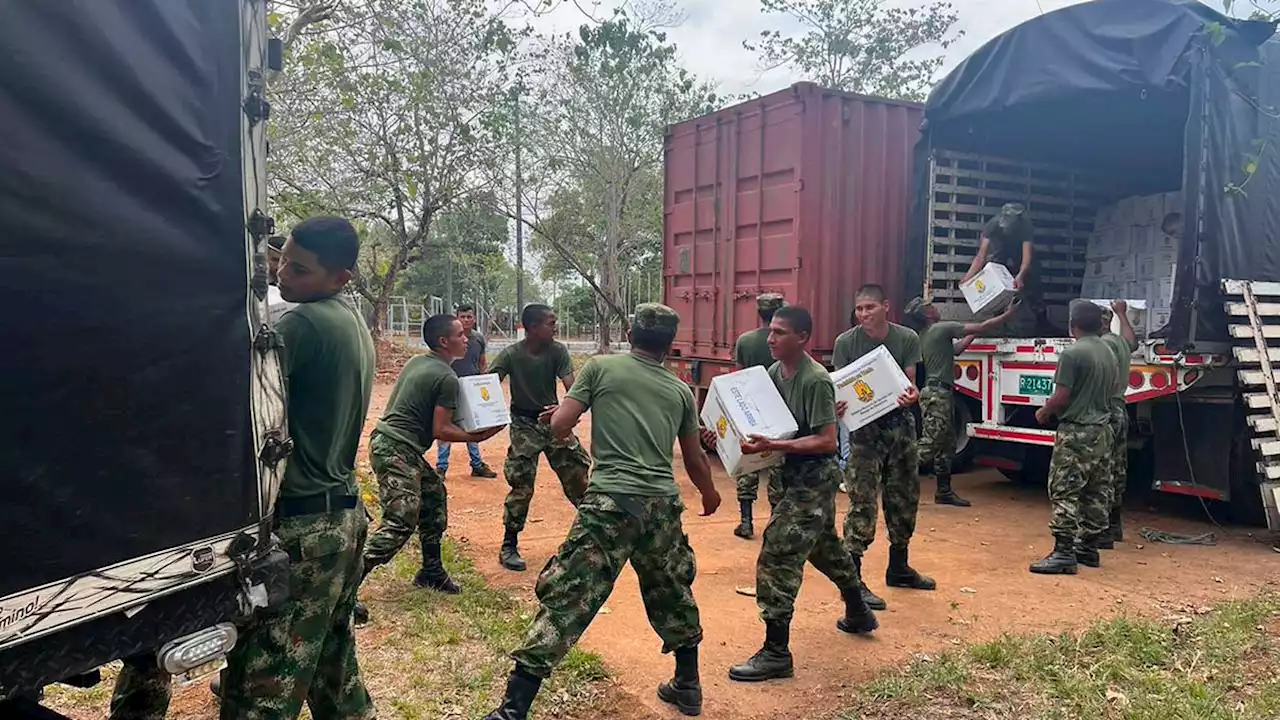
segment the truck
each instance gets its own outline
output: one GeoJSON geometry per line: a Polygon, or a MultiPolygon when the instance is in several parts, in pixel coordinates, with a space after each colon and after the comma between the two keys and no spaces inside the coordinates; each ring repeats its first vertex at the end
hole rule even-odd
{"type": "MultiPolygon", "coordinates": [[[[1280,360],[1280,271],[1276,222],[1280,171],[1280,49],[1270,22],[1236,20],[1188,0],[1094,0],[1042,15],[994,38],[945,76],[923,105],[852,95],[804,83],[669,127],[665,142],[664,298],[683,318],[668,364],[701,397],[712,377],[733,370],[732,347],[737,335],[758,326],[753,298],[774,291],[814,312],[813,356],[829,364],[835,337],[853,324],[854,289],[865,282],[881,283],[897,309],[918,295],[934,303],[948,319],[972,317],[958,286],[973,262],[983,227],[1006,202],[1023,203],[1035,227],[1034,245],[1050,319],[1065,328],[1067,304],[1082,295],[1089,238],[1098,228],[1098,212],[1127,197],[1176,192],[1185,224],[1177,254],[1169,321],[1151,329],[1134,356],[1125,394],[1130,416],[1130,483],[1227,505],[1238,520],[1280,531],[1280,420],[1274,363],[1280,360]]],[[[1019,482],[1045,479],[1055,432],[1034,422],[1034,411],[1047,400],[1058,355],[1073,341],[1064,332],[1051,337],[982,337],[956,360],[956,470],[976,463],[992,466],[1019,482]]]]}
{"type": "Polygon", "coordinates": [[[237,639],[237,623],[288,598],[288,558],[270,533],[273,504],[289,448],[277,338],[267,324],[265,248],[273,226],[266,213],[266,78],[281,53],[269,37],[263,0],[216,2],[126,0],[74,3],[16,0],[0,5],[0,49],[7,61],[0,82],[0,261],[7,273],[0,295],[7,348],[0,363],[0,396],[5,398],[0,545],[0,716],[62,717],[42,706],[43,689],[58,682],[87,687],[101,680],[99,668],[121,658],[190,683],[215,670],[237,639]]]}

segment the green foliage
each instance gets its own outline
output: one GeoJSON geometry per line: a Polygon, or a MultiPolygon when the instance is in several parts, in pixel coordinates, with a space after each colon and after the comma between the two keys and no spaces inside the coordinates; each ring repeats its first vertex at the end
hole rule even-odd
{"type": "Polygon", "coordinates": [[[922,54],[920,48],[935,46],[940,50],[949,47],[962,33],[950,33],[958,17],[949,2],[931,1],[919,6],[887,3],[882,0],[760,0],[764,14],[784,17],[787,27],[798,26],[798,31],[765,30],[756,42],[744,42],[744,47],[757,53],[764,70],[786,67],[823,86],[858,93],[900,99],[923,100],[944,60],[941,53],[922,54]]]}

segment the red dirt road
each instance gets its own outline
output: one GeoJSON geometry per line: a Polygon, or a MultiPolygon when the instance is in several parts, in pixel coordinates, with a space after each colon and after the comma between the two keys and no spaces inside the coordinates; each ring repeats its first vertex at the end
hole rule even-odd
{"type": "MultiPolygon", "coordinates": [[[[764,633],[753,598],[736,594],[735,587],[754,585],[754,566],[769,508],[762,495],[756,506],[757,540],[745,541],[732,536],[738,513],[732,481],[716,466],[716,482],[724,501],[716,516],[701,518],[697,493],[681,469],[676,475],[688,507],[684,523],[699,564],[695,588],[705,634],[701,655],[706,718],[731,719],[802,717],[835,708],[878,669],[908,663],[913,653],[936,653],[957,644],[994,638],[1005,632],[1061,631],[1095,619],[1124,613],[1159,616],[1252,594],[1276,579],[1274,551],[1235,528],[1217,547],[1142,544],[1136,530],[1145,525],[1175,532],[1204,532],[1215,528],[1188,521],[1133,512],[1127,521],[1130,540],[1103,555],[1103,568],[1061,578],[1030,576],[1026,566],[1052,548],[1047,526],[1049,511],[1043,489],[1016,487],[993,470],[960,476],[955,487],[975,504],[970,510],[932,505],[932,481],[924,481],[918,527],[912,546],[912,565],[939,581],[936,593],[884,589],[883,574],[887,552],[883,526],[866,559],[866,580],[890,605],[880,614],[881,629],[870,638],[853,638],[833,627],[842,610],[837,590],[811,567],[806,574],[791,632],[796,678],[753,686],[729,682],[726,669],[757,651],[764,633]]],[[[457,447],[447,481],[450,495],[450,536],[466,541],[479,568],[494,585],[510,588],[530,599],[537,572],[565,536],[574,514],[544,460],[541,464],[529,525],[520,540],[530,571],[508,572],[497,564],[505,481],[470,478],[464,448],[457,447]]],[[[672,660],[660,654],[660,642],[647,623],[634,574],[628,566],[603,612],[584,635],[583,646],[602,655],[620,687],[659,717],[679,717],[655,698],[654,687],[671,674],[672,660]]],[[[482,446],[483,457],[500,474],[507,440],[504,432],[482,446]]],[[[376,386],[372,412],[382,410],[391,386],[376,386]]],[[[577,430],[580,438],[589,443],[590,415],[577,430]]],[[[848,506],[842,497],[839,518],[848,506]]]]}

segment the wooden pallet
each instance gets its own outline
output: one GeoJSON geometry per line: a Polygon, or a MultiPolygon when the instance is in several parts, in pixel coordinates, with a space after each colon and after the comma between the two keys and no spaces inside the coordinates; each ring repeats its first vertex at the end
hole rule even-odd
{"type": "Polygon", "coordinates": [[[964,303],[959,284],[976,255],[982,229],[1006,202],[1020,202],[1027,206],[1035,231],[1035,242],[1046,300],[1049,305],[1064,304],[1079,296],[1085,263],[1086,248],[1098,210],[1114,196],[1106,182],[1085,174],[1034,163],[939,150],[930,161],[929,245],[926,252],[926,295],[938,305],[964,303]]]}
{"type": "Polygon", "coordinates": [[[1238,341],[1233,350],[1237,364],[1237,374],[1246,406],[1250,410],[1246,419],[1254,435],[1251,441],[1259,456],[1257,470],[1269,527],[1275,532],[1280,532],[1280,415],[1280,282],[1258,282],[1225,280],[1222,285],[1230,322],[1230,335],[1238,341]]]}

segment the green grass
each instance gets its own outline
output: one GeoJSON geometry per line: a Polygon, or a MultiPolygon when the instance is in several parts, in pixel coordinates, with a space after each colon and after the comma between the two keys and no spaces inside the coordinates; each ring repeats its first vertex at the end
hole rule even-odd
{"type": "Polygon", "coordinates": [[[1122,617],[1095,623],[1079,634],[1008,636],[936,656],[918,656],[907,668],[880,676],[863,688],[859,702],[836,715],[847,720],[910,717],[919,720],[1016,718],[1030,720],[1276,720],[1280,713],[1280,598],[1268,596],[1223,604],[1208,614],[1151,620],[1122,617]]]}

